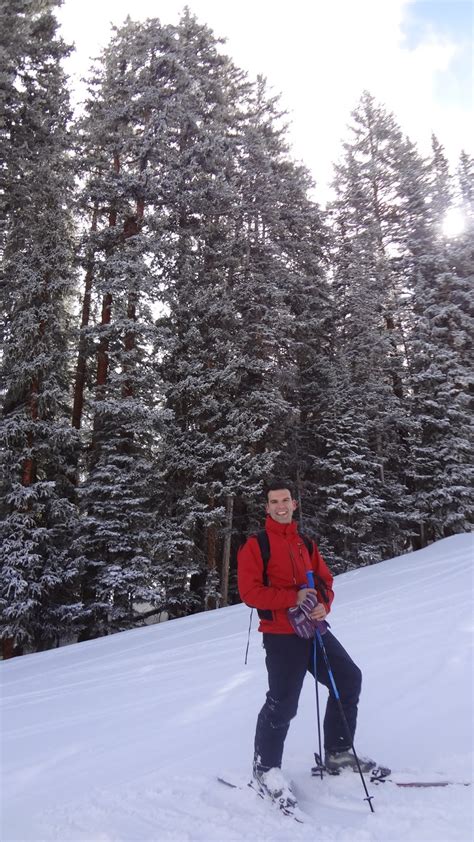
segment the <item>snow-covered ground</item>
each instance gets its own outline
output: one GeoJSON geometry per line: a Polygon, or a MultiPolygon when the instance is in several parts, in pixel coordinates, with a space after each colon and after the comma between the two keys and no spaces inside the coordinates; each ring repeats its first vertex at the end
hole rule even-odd
{"type": "MultiPolygon", "coordinates": [[[[301,826],[258,798],[250,789],[230,790],[215,781],[220,773],[242,781],[249,779],[255,721],[267,687],[260,635],[252,630],[248,665],[243,666],[250,609],[239,605],[44,653],[17,658],[0,665],[2,705],[2,839],[97,842],[210,840],[354,842],[472,842],[472,787],[452,786],[440,789],[398,789],[388,784],[370,788],[376,813],[370,814],[357,774],[319,780],[308,774],[316,747],[314,685],[309,675],[285,746],[284,771],[294,782],[308,820],[301,826]]],[[[472,778],[472,637],[473,621],[472,592],[473,538],[462,534],[440,542],[424,550],[337,577],[336,599],[331,618],[332,630],[363,668],[364,681],[356,743],[359,750],[411,776],[429,779],[440,776],[463,782],[472,778]]]]}

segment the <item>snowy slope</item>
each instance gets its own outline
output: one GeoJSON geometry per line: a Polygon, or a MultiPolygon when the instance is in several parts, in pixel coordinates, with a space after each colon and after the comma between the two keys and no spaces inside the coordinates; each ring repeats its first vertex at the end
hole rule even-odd
{"type": "MultiPolygon", "coordinates": [[[[369,812],[358,775],[319,780],[308,775],[316,746],[314,685],[308,675],[296,720],[292,724],[285,749],[284,771],[294,782],[308,820],[302,826],[283,816],[248,789],[230,790],[215,781],[222,772],[244,781],[249,776],[255,720],[267,687],[259,633],[252,631],[248,666],[244,665],[249,609],[235,606],[48,652],[17,658],[0,665],[2,685],[2,839],[98,842],[210,840],[355,842],[468,842],[472,839],[472,786],[418,791],[373,786],[375,814],[369,812]]],[[[360,664],[365,675],[356,742],[361,754],[367,753],[395,768],[428,778],[438,773],[456,780],[472,779],[472,578],[473,544],[471,536],[459,535],[426,549],[336,578],[336,602],[331,616],[332,630],[360,664]]]]}

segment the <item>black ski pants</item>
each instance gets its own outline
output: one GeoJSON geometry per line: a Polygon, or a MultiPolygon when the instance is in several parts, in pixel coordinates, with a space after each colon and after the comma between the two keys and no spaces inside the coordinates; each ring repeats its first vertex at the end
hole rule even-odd
{"type": "MultiPolygon", "coordinates": [[[[350,743],[332,687],[319,642],[301,638],[296,635],[263,634],[263,644],[265,649],[269,688],[265,702],[258,716],[255,737],[255,761],[259,768],[264,769],[281,766],[284,744],[291,720],[296,714],[303,681],[308,670],[314,677],[314,644],[316,647],[318,680],[330,690],[324,720],[324,747],[326,751],[338,751],[350,748],[350,743]]],[[[323,636],[323,641],[352,739],[355,732],[362,676],[361,671],[331,632],[327,631],[323,636]]]]}

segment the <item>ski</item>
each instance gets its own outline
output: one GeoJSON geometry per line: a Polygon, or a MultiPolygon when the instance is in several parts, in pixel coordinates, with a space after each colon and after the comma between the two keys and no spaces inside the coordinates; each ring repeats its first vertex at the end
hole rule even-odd
{"type": "MultiPolygon", "coordinates": [[[[456,781],[448,779],[430,780],[414,780],[410,779],[406,780],[397,780],[395,772],[386,767],[377,766],[365,774],[369,775],[369,783],[377,785],[387,783],[402,788],[424,788],[445,787],[453,785],[462,786],[470,786],[471,782],[460,781],[456,781]]],[[[322,764],[318,762],[316,766],[312,767],[311,774],[315,777],[322,777],[326,774],[333,776],[338,776],[344,771],[350,770],[341,770],[337,772],[329,770],[322,764]]]]}
{"type": "Polygon", "coordinates": [[[450,786],[471,786],[470,782],[454,781],[449,780],[437,781],[407,781],[405,782],[397,781],[387,778],[386,782],[390,783],[398,787],[417,788],[443,787],[450,786]]]}
{"type": "MultiPolygon", "coordinates": [[[[251,789],[262,799],[276,806],[283,815],[293,818],[297,823],[304,824],[304,819],[303,815],[296,804],[293,806],[281,804],[276,798],[272,798],[269,794],[262,791],[254,781],[250,781],[246,786],[251,789]]],[[[246,787],[228,780],[220,776],[217,776],[217,781],[222,784],[230,788],[244,791],[246,787]]]]}
{"type": "Polygon", "coordinates": [[[464,786],[470,786],[470,782],[456,781],[448,779],[430,780],[397,780],[396,777],[391,777],[392,774],[395,775],[397,774],[389,772],[389,775],[378,775],[379,769],[374,769],[371,774],[370,783],[377,784],[389,783],[398,787],[415,788],[422,788],[445,787],[453,785],[464,786]]]}

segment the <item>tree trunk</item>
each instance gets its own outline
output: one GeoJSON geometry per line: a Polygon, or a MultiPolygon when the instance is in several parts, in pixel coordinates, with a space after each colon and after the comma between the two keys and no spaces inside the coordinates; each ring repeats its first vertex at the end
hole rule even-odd
{"type": "MultiPolygon", "coordinates": [[[[72,426],[79,430],[81,426],[84,400],[84,392],[87,373],[87,343],[84,334],[84,329],[89,325],[92,287],[94,267],[94,260],[93,255],[90,255],[85,276],[85,284],[81,323],[81,332],[79,341],[74,390],[72,420],[72,426]]],[[[97,232],[98,208],[96,203],[94,208],[91,226],[91,232],[97,232]]]]}
{"type": "MultiPolygon", "coordinates": [[[[215,524],[212,524],[207,527],[207,576],[209,580],[211,574],[215,572],[217,564],[217,536],[215,524]]],[[[210,610],[217,607],[215,597],[208,594],[206,594],[205,605],[205,610],[210,610]]],[[[214,508],[214,502],[212,499],[211,503],[211,507],[214,508]]]]}
{"type": "MultiPolygon", "coordinates": [[[[124,225],[123,238],[127,239],[138,234],[143,220],[145,204],[143,199],[138,199],[136,205],[136,215],[126,220],[124,225]]],[[[133,368],[128,361],[128,355],[135,349],[135,331],[131,325],[126,334],[124,344],[127,356],[124,368],[125,373],[133,368]]],[[[136,320],[136,311],[137,293],[130,290],[127,307],[127,318],[132,325],[136,320]]],[[[127,377],[124,384],[122,393],[123,397],[133,397],[133,388],[130,381],[127,377]]]]}
{"type": "MultiPolygon", "coordinates": [[[[102,387],[106,385],[108,372],[108,340],[105,336],[100,339],[97,357],[97,370],[96,383],[97,387],[102,387]]],[[[109,325],[111,321],[112,299],[111,293],[107,293],[103,298],[102,309],[101,326],[109,325]]]]}
{"type": "Polygon", "coordinates": [[[226,526],[223,553],[222,569],[221,574],[221,605],[225,607],[228,603],[229,575],[231,542],[232,534],[233,512],[234,499],[233,496],[229,495],[226,502],[226,526]]]}
{"type": "Polygon", "coordinates": [[[420,532],[420,549],[426,547],[427,545],[427,539],[426,532],[425,523],[422,519],[419,524],[420,532]]]}
{"type": "MultiPolygon", "coordinates": [[[[122,389],[122,396],[126,398],[133,396],[133,387],[127,373],[131,372],[132,366],[129,361],[129,356],[135,348],[135,330],[130,326],[126,333],[124,343],[126,354],[126,361],[124,364],[124,372],[127,376],[122,389]]],[[[136,292],[130,292],[128,301],[127,312],[127,317],[130,323],[134,323],[136,320],[136,292]]]]}
{"type": "Polygon", "coordinates": [[[2,651],[3,661],[15,657],[14,644],[14,640],[12,637],[2,638],[2,651]]]}
{"type": "MultiPolygon", "coordinates": [[[[97,365],[96,386],[100,388],[106,385],[108,373],[108,351],[109,343],[107,337],[102,337],[100,341],[97,356],[97,365]]],[[[106,293],[103,298],[102,307],[101,326],[109,325],[111,321],[112,301],[112,293],[106,293]]],[[[109,228],[116,228],[117,220],[117,211],[115,207],[111,206],[109,212],[109,228]]],[[[120,160],[118,154],[115,154],[113,165],[115,174],[119,174],[120,170],[120,160]]]]}

